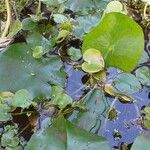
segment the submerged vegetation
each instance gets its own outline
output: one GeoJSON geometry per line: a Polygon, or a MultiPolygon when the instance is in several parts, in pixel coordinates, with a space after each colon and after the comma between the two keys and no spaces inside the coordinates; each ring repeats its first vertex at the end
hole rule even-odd
{"type": "Polygon", "coordinates": [[[102,150],[116,149],[125,150],[148,150],[150,145],[149,143],[150,117],[150,68],[149,31],[150,20],[149,1],[143,0],[120,1],[98,0],[30,0],[26,1],[22,0],[2,0],[0,3],[0,22],[1,26],[0,39],[0,139],[0,149],[9,150],[72,150],[76,149],[81,150],[97,150],[101,147],[102,150]],[[141,98],[142,92],[147,96],[141,98]]]}

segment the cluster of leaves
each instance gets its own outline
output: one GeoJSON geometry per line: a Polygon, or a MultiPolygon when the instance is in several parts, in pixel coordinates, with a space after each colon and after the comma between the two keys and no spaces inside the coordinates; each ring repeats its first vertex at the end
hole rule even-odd
{"type": "MultiPolygon", "coordinates": [[[[127,102],[134,102],[132,95],[140,90],[144,86],[150,86],[150,68],[145,66],[138,68],[133,74],[129,73],[135,68],[144,52],[144,38],[142,28],[128,16],[124,5],[117,1],[109,2],[102,16],[102,10],[106,5],[107,1],[91,0],[84,0],[80,1],[76,0],[39,0],[36,14],[30,14],[25,18],[21,20],[16,20],[11,26],[7,35],[6,39],[14,39],[14,43],[4,49],[0,54],[0,114],[1,112],[0,121],[7,124],[10,119],[13,123],[12,113],[16,108],[27,109],[31,106],[39,112],[39,106],[42,106],[42,109],[49,112],[51,108],[54,108],[54,114],[51,118],[46,128],[35,132],[25,147],[26,150],[59,149],[65,150],[76,149],[92,149],[97,150],[100,146],[103,149],[110,149],[106,139],[93,134],[97,132],[102,122],[100,118],[108,108],[105,93],[122,101],[127,102]],[[64,67],[63,61],[68,62],[65,58],[69,58],[69,62],[75,64],[89,76],[88,86],[92,88],[81,98],[76,102],[64,91],[67,78],[64,67]],[[121,73],[112,81],[107,81],[106,71],[110,67],[114,67],[121,69],[121,73]],[[79,41],[83,41],[83,45],[73,45],[71,41],[79,41]],[[23,37],[22,41],[16,43],[15,38],[20,39],[18,38],[23,37]]],[[[19,144],[19,139],[17,135],[17,130],[9,126],[10,129],[6,126],[1,138],[1,146],[8,150],[14,148],[18,150],[22,148],[19,144]],[[5,143],[3,139],[9,136],[14,137],[15,141],[9,145],[9,138],[5,143]]],[[[108,119],[112,120],[116,118],[118,112],[111,108],[108,112],[108,119]]],[[[149,111],[143,109],[146,116],[144,119],[144,127],[149,129],[149,111]]]]}

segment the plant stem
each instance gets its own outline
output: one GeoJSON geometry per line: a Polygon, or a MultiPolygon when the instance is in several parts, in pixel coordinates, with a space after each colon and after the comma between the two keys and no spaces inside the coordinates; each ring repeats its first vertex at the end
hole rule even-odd
{"type": "Polygon", "coordinates": [[[37,15],[41,13],[41,0],[39,0],[38,5],[37,12],[36,13],[37,15]]]}
{"type": "Polygon", "coordinates": [[[6,7],[7,11],[7,19],[6,23],[5,28],[1,36],[1,38],[7,37],[6,36],[8,32],[11,20],[11,10],[9,2],[9,0],[5,0],[6,7]]]}
{"type": "Polygon", "coordinates": [[[144,7],[144,11],[143,16],[144,14],[144,19],[147,19],[147,15],[146,10],[147,12],[148,3],[146,3],[144,7]]]}

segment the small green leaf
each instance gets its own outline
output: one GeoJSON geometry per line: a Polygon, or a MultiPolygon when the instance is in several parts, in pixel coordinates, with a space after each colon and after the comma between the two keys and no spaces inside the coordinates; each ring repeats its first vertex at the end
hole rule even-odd
{"type": "Polygon", "coordinates": [[[135,73],[136,73],[136,76],[142,84],[142,85],[146,86],[150,86],[150,68],[145,66],[142,67],[138,69],[137,69],[135,73]]]}
{"type": "Polygon", "coordinates": [[[65,93],[64,89],[59,86],[52,86],[51,101],[52,104],[57,105],[62,109],[66,107],[67,105],[72,103],[73,101],[71,97],[66,94],[65,93]]]}
{"type": "Polygon", "coordinates": [[[114,80],[112,84],[113,87],[119,92],[121,93],[119,94],[123,94],[130,95],[137,92],[141,89],[142,89],[141,85],[139,81],[134,75],[126,73],[122,73],[118,75],[114,80]]]}
{"type": "Polygon", "coordinates": [[[18,20],[16,20],[12,26],[10,33],[9,32],[8,37],[12,37],[18,33],[22,28],[22,23],[18,20]]]}
{"type": "Polygon", "coordinates": [[[122,3],[116,0],[109,2],[105,10],[106,13],[115,12],[122,12],[123,10],[123,5],[121,4],[122,3]]]}
{"type": "Polygon", "coordinates": [[[12,103],[12,106],[17,107],[25,108],[29,107],[32,103],[33,98],[32,97],[29,92],[25,89],[20,89],[22,90],[17,91],[14,96],[12,103]]]}
{"type": "Polygon", "coordinates": [[[82,56],[81,51],[80,49],[77,49],[73,47],[72,47],[68,49],[67,52],[68,55],[71,56],[71,60],[73,61],[77,61],[77,60],[81,59],[82,56]]]}
{"type": "Polygon", "coordinates": [[[6,105],[8,104],[0,104],[0,121],[7,121],[11,119],[11,112],[10,114],[11,110],[10,106],[6,105]]]}
{"type": "Polygon", "coordinates": [[[44,53],[43,47],[41,46],[36,46],[33,50],[33,57],[38,59],[42,57],[44,53]]]}
{"type": "Polygon", "coordinates": [[[68,21],[68,18],[65,16],[61,14],[54,14],[53,17],[55,22],[58,23],[63,23],[68,21]]]}
{"type": "Polygon", "coordinates": [[[58,35],[56,39],[56,43],[60,43],[66,39],[70,34],[70,31],[66,30],[61,30],[58,35]]]}
{"type": "Polygon", "coordinates": [[[38,32],[34,32],[30,34],[29,34],[26,39],[27,44],[29,45],[31,49],[34,49],[38,46],[42,46],[43,47],[43,51],[46,52],[48,52],[51,47],[51,45],[50,41],[43,36],[39,33],[38,32]]]}
{"type": "Polygon", "coordinates": [[[142,29],[137,23],[133,21],[130,17],[120,13],[114,12],[106,14],[100,23],[97,27],[93,28],[93,30],[86,35],[83,41],[82,49],[84,54],[89,48],[93,48],[97,49],[101,52],[105,62],[106,66],[107,67],[112,66],[117,67],[125,71],[129,72],[134,69],[142,55],[144,50],[144,37],[142,29]]]}
{"type": "Polygon", "coordinates": [[[25,30],[32,30],[36,28],[37,27],[37,23],[33,21],[30,17],[23,19],[22,24],[22,29],[25,30]]]}
{"type": "Polygon", "coordinates": [[[19,144],[19,137],[17,135],[17,126],[13,126],[7,125],[4,130],[4,133],[2,134],[1,141],[1,145],[4,147],[10,147],[15,149],[15,146],[16,148],[19,144]]]}
{"type": "Polygon", "coordinates": [[[100,51],[99,51],[95,49],[91,48],[91,49],[86,50],[84,54],[83,52],[83,58],[85,62],[82,64],[82,67],[83,71],[90,73],[95,73],[100,71],[104,69],[104,61],[102,56],[101,55],[100,51]]]}
{"type": "Polygon", "coordinates": [[[146,136],[141,136],[137,137],[131,148],[131,150],[149,150],[150,146],[150,137],[145,135],[146,136]]]}

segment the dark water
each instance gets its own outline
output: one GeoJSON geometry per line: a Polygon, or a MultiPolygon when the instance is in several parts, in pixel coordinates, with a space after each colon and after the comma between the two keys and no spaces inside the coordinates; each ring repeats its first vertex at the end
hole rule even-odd
{"type": "MultiPolygon", "coordinates": [[[[146,131],[144,131],[139,123],[140,114],[142,106],[150,106],[150,88],[146,87],[143,87],[143,89],[137,93],[133,95],[135,102],[133,103],[122,103],[118,100],[114,101],[114,99],[107,96],[108,104],[117,110],[118,114],[117,119],[110,121],[104,117],[99,118],[104,121],[101,122],[103,122],[101,127],[97,135],[101,135],[107,138],[109,142],[112,147],[120,147],[121,143],[129,144],[133,143],[136,137],[146,131]],[[119,133],[119,137],[115,137],[116,132],[119,133]]],[[[69,76],[66,89],[67,93],[74,99],[79,99],[84,93],[84,84],[82,83],[82,79],[85,74],[81,71],[73,68],[72,66],[68,65],[67,64],[66,69],[66,70],[69,75],[69,76]]],[[[108,71],[109,74],[107,78],[107,82],[113,80],[120,71],[116,69],[112,68],[111,67],[108,71]]]]}

